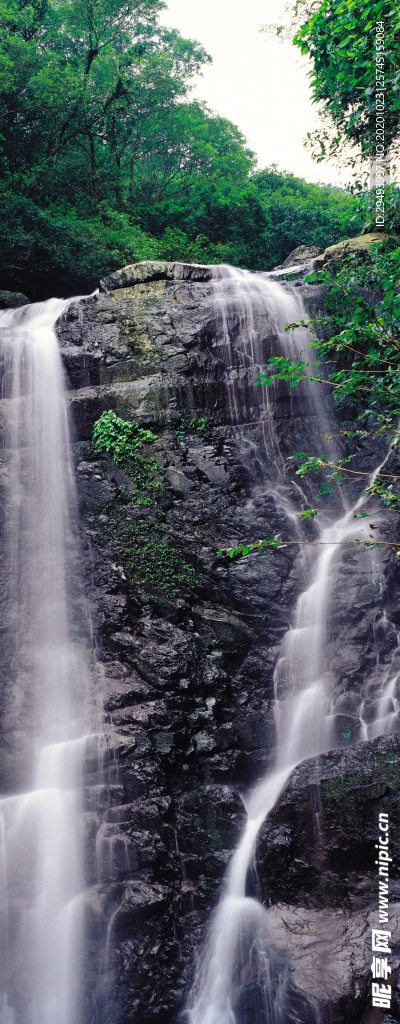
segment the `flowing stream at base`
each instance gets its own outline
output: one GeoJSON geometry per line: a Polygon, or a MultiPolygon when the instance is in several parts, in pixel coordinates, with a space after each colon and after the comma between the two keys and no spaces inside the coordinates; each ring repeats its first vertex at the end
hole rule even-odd
{"type": "MultiPolygon", "coordinates": [[[[255,1024],[286,1024],[283,978],[271,986],[274,963],[273,942],[265,907],[246,893],[247,876],[253,865],[257,835],[296,766],[306,759],[340,746],[335,730],[335,701],[325,655],[327,617],[332,569],[340,555],[341,545],[359,536],[354,514],[364,503],[362,495],[351,510],[342,512],[336,522],[328,522],[321,528],[313,566],[304,559],[306,585],[297,602],[293,625],[285,635],[274,674],[275,696],[276,755],[274,765],[246,799],[247,825],[230,862],[221,899],[212,919],[207,944],[200,959],[187,1010],[189,1024],[241,1024],[245,1020],[255,1024]],[[244,980],[248,976],[258,979],[258,1010],[237,1012],[244,980]]],[[[306,319],[301,297],[268,279],[221,267],[220,278],[216,283],[216,305],[220,311],[227,362],[232,365],[233,353],[240,353],[238,377],[243,367],[252,363],[256,376],[264,361],[260,316],[270,320],[269,333],[277,338],[281,351],[294,355],[312,339],[303,327],[284,336],[284,325],[306,319]]],[[[266,450],[278,473],[276,496],[279,502],[279,478],[284,466],[274,426],[274,409],[265,389],[252,399],[259,419],[269,427],[263,433],[266,450]]],[[[368,739],[399,727],[399,717],[390,698],[394,680],[390,680],[377,703],[374,723],[368,726],[362,720],[362,707],[360,703],[361,738],[368,739]]],[[[318,417],[321,438],[327,431],[327,414],[320,404],[315,386],[308,385],[309,410],[318,417]]],[[[232,403],[233,418],[237,417],[241,399],[239,388],[232,403]]],[[[285,513],[293,520],[299,510],[285,500],[285,513]]],[[[370,483],[382,468],[383,462],[370,477],[370,483]]]]}
{"type": "Polygon", "coordinates": [[[80,1024],[82,1003],[81,970],[83,933],[82,856],[79,822],[81,785],[84,758],[97,739],[89,730],[87,694],[90,636],[79,581],[75,512],[76,500],[62,368],[54,324],[69,303],[56,299],[0,314],[2,396],[4,520],[4,575],[3,592],[6,663],[3,667],[1,699],[2,715],[1,749],[2,788],[10,793],[0,800],[0,1024],[80,1024]]]}

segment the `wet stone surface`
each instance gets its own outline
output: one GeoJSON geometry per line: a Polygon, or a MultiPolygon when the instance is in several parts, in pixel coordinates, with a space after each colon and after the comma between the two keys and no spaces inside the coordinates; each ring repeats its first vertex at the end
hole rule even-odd
{"type": "MultiPolygon", "coordinates": [[[[219,898],[225,870],[246,821],[242,796],[261,777],[274,758],[274,668],[305,577],[304,561],[296,544],[238,561],[216,557],[220,548],[279,534],[292,541],[298,537],[296,522],[286,511],[296,492],[288,477],[284,488],[257,422],[254,389],[245,366],[221,356],[220,329],[211,280],[175,275],[168,269],[104,283],[105,292],[69,310],[58,329],[70,392],[81,523],[82,551],[98,661],[97,693],[105,712],[103,768],[88,769],[85,820],[88,886],[87,1021],[100,1011],[108,1024],[170,1024],[182,1019],[185,996],[208,919],[219,898]],[[122,486],[128,493],[132,483],[90,440],[94,420],[107,408],[153,429],[158,437],[149,451],[162,467],[161,505],[170,543],[195,573],[195,586],[179,586],[173,596],[129,577],[116,502],[122,486]],[[209,426],[206,437],[190,428],[179,438],[175,425],[203,417],[209,426]],[[242,373],[241,421],[236,424],[231,397],[238,385],[238,368],[242,373]]],[[[373,850],[378,808],[387,808],[395,826],[399,800],[398,740],[391,736],[361,744],[359,709],[362,698],[372,717],[389,672],[396,669],[398,598],[391,562],[385,558],[378,580],[360,552],[339,558],[332,583],[327,643],[331,691],[337,702],[337,751],[298,767],[258,839],[255,874],[248,879],[249,890],[269,909],[280,958],[290,956],[292,975],[285,1020],[359,1024],[368,1006],[369,966],[364,933],[377,902],[373,850]],[[315,948],[308,957],[304,934],[321,937],[332,932],[323,961],[337,966],[328,985],[315,948]]],[[[318,438],[318,424],[282,392],[275,396],[274,417],[282,458],[318,438]]],[[[239,1003],[238,1024],[258,1022],[257,998],[250,979],[239,1003]]],[[[393,845],[393,905],[398,899],[398,848],[393,845]]],[[[138,510],[127,504],[124,512],[134,525],[138,510]]],[[[152,524],[152,513],[141,507],[140,516],[152,524]]],[[[311,523],[304,536],[315,538],[311,523]]]]}

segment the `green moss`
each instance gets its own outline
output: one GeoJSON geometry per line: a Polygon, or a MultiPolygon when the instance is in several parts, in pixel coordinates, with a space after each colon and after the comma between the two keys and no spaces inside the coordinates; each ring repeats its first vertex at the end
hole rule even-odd
{"type": "Polygon", "coordinates": [[[393,749],[385,754],[377,754],[374,758],[374,764],[378,775],[381,780],[387,782],[391,789],[398,793],[400,790],[400,769],[398,755],[393,749]]]}
{"type": "Polygon", "coordinates": [[[340,815],[345,820],[348,833],[358,839],[362,835],[364,830],[362,809],[357,798],[357,789],[363,784],[364,778],[361,772],[345,772],[343,776],[325,782],[322,789],[323,801],[328,815],[336,816],[340,808],[340,815]]]}
{"type": "Polygon", "coordinates": [[[112,521],[106,532],[119,542],[123,553],[124,567],[127,578],[131,583],[138,585],[150,596],[156,597],[162,594],[172,597],[181,589],[193,589],[199,582],[194,568],[182,559],[182,553],[172,545],[168,530],[159,520],[166,516],[159,504],[162,491],[160,476],[163,471],[157,460],[146,454],[147,447],[158,438],[151,431],[140,428],[136,421],[123,421],[112,411],[107,411],[95,423],[93,431],[93,442],[99,451],[105,451],[130,479],[133,485],[132,492],[121,486],[117,498],[105,509],[112,521]]]}
{"type": "Polygon", "coordinates": [[[393,749],[383,754],[375,754],[368,765],[373,774],[366,775],[354,762],[350,756],[347,760],[348,767],[342,776],[325,782],[322,788],[323,801],[328,814],[336,815],[340,810],[340,815],[345,819],[349,833],[357,840],[364,835],[365,825],[365,806],[363,794],[367,788],[381,785],[381,793],[384,792],[384,783],[395,793],[400,793],[400,771],[397,754],[393,749]]]}
{"type": "Polygon", "coordinates": [[[175,432],[177,437],[182,440],[188,435],[195,434],[207,440],[211,438],[213,426],[211,422],[202,418],[192,418],[190,419],[183,417],[178,426],[174,427],[175,432]]]}
{"type": "Polygon", "coordinates": [[[337,875],[327,872],[318,877],[314,892],[316,896],[320,896],[324,906],[338,907],[342,908],[351,906],[349,899],[346,883],[337,875]]]}

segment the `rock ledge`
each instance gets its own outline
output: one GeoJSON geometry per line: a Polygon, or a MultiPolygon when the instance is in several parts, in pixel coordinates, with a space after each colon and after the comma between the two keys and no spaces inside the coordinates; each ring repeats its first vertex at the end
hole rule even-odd
{"type": "Polygon", "coordinates": [[[212,267],[205,265],[190,264],[159,261],[143,261],[135,264],[128,265],[104,278],[100,283],[100,291],[108,292],[157,279],[166,280],[186,280],[199,281],[212,279],[212,267]]]}

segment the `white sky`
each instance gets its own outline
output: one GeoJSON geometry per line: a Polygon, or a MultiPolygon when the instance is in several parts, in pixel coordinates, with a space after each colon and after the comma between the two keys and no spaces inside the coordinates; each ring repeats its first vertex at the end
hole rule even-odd
{"type": "Polygon", "coordinates": [[[202,43],[213,59],[213,65],[207,67],[197,82],[193,95],[206,101],[209,107],[237,125],[258,157],[260,168],[275,162],[281,170],[287,170],[309,180],[344,184],[346,180],[331,163],[316,164],[302,144],[306,134],[317,126],[318,116],[311,102],[307,74],[310,64],[291,43],[268,38],[259,32],[262,24],[282,21],[282,0],[167,0],[168,8],[160,17],[164,25],[178,29],[185,37],[195,39],[202,43]]]}

